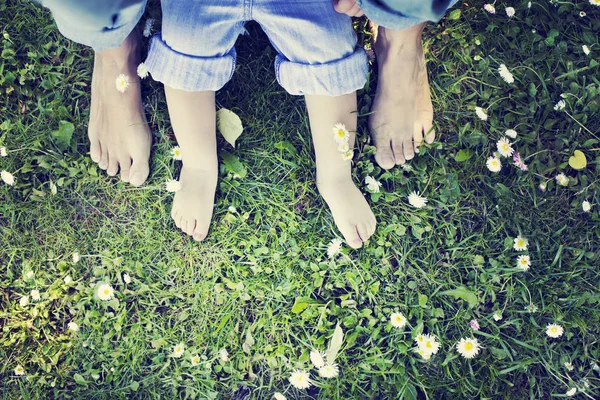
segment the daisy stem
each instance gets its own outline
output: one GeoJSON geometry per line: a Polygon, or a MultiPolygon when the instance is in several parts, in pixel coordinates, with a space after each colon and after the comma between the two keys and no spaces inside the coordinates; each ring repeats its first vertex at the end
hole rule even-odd
{"type": "Polygon", "coordinates": [[[600,140],[600,138],[597,136],[586,127],[582,124],[570,114],[566,111],[564,111],[565,113],[566,114],[581,127],[595,138],[598,140],[600,140]]]}

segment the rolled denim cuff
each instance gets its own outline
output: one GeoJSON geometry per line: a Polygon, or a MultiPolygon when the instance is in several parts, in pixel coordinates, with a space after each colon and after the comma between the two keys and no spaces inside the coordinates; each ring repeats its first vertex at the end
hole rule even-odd
{"type": "MultiPolygon", "coordinates": [[[[414,6],[405,6],[401,12],[385,5],[386,0],[358,0],[358,4],[361,8],[366,16],[374,23],[385,28],[398,31],[406,29],[427,21],[438,22],[443,16],[447,9],[456,4],[458,0],[452,0],[445,9],[435,9],[431,6],[426,7],[416,1],[414,6]]],[[[423,4],[431,5],[432,1],[423,0],[423,4]]],[[[397,1],[394,3],[401,3],[397,1]]]]}
{"type": "Polygon", "coordinates": [[[338,96],[354,92],[363,88],[367,80],[368,68],[368,60],[365,52],[361,47],[348,56],[331,62],[320,64],[303,64],[289,61],[280,55],[276,56],[275,65],[276,76],[280,85],[289,93],[293,95],[317,95],[338,96]]]}
{"type": "Polygon", "coordinates": [[[216,91],[222,88],[231,78],[235,69],[236,57],[235,47],[222,56],[210,57],[201,57],[180,53],[168,46],[162,39],[161,34],[157,34],[152,37],[147,58],[145,62],[147,69],[155,80],[175,89],[187,91],[216,91]]]}
{"type": "Polygon", "coordinates": [[[132,18],[117,28],[112,29],[94,30],[87,30],[79,26],[74,25],[69,15],[65,15],[59,12],[53,14],[54,19],[60,33],[67,38],[75,42],[91,47],[96,52],[120,47],[124,40],[133,30],[141,18],[145,10],[146,1],[143,1],[135,11],[132,18]]]}

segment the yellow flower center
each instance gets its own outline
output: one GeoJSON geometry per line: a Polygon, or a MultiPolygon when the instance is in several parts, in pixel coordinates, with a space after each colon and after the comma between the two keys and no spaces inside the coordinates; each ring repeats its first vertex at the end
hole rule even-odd
{"type": "Polygon", "coordinates": [[[521,239],[517,241],[518,248],[519,247],[523,247],[524,245],[524,240],[521,239]]]}
{"type": "Polygon", "coordinates": [[[433,346],[431,341],[427,341],[429,342],[426,342],[426,347],[428,348],[432,348],[433,346]]]}
{"type": "Polygon", "coordinates": [[[557,328],[555,327],[553,327],[550,329],[551,333],[557,333],[557,328]]]}
{"type": "Polygon", "coordinates": [[[465,348],[466,351],[471,351],[473,348],[473,344],[471,343],[466,343],[464,348],[465,348]]]}
{"type": "Polygon", "coordinates": [[[297,381],[302,381],[303,378],[300,374],[297,379],[299,380],[297,381]]]}
{"type": "Polygon", "coordinates": [[[338,129],[337,133],[338,137],[342,138],[345,137],[345,131],[341,129],[338,129]]]}
{"type": "Polygon", "coordinates": [[[104,294],[107,295],[109,294],[109,290],[108,289],[104,289],[104,294]]]}
{"type": "Polygon", "coordinates": [[[402,318],[400,316],[396,316],[396,321],[400,323],[401,321],[402,323],[402,318]]]}

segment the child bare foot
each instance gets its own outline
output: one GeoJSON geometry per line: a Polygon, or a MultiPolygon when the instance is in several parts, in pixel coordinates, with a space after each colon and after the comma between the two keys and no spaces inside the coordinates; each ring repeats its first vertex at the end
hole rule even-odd
{"type": "Polygon", "coordinates": [[[175,193],[171,215],[177,227],[197,241],[201,241],[205,239],[208,233],[213,211],[218,174],[218,163],[216,147],[216,117],[214,92],[209,91],[195,92],[188,92],[175,89],[165,86],[165,90],[170,117],[174,132],[181,150],[183,166],[180,176],[181,189],[175,193]]]}
{"type": "Polygon", "coordinates": [[[348,146],[351,152],[353,146],[357,120],[356,109],[356,93],[335,97],[327,96],[306,96],[306,100],[315,150],[317,169],[317,187],[331,211],[336,224],[349,246],[353,248],[360,248],[375,232],[376,220],[365,198],[351,179],[351,160],[344,160],[336,142],[332,128],[338,123],[344,124],[348,131],[348,146]]]}
{"type": "Polygon", "coordinates": [[[90,120],[88,126],[88,134],[90,142],[90,157],[112,177],[120,170],[122,180],[138,186],[145,182],[149,173],[148,163],[151,143],[151,134],[147,124],[141,100],[141,95],[136,70],[140,60],[139,51],[139,38],[132,32],[120,48],[103,51],[95,54],[91,94],[90,120]],[[117,90],[115,82],[120,74],[128,75],[131,82],[123,94],[117,90]]]}
{"type": "Polygon", "coordinates": [[[423,140],[427,143],[433,142],[435,135],[432,129],[433,123],[433,110],[421,37],[424,23],[401,31],[394,31],[379,27],[375,43],[375,50],[378,62],[378,86],[369,121],[370,130],[377,150],[375,159],[381,167],[387,169],[405,162],[413,158],[423,140]]]}

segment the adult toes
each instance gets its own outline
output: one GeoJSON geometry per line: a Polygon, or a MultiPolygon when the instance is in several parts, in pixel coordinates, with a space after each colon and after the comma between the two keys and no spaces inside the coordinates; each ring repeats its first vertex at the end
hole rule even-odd
{"type": "Polygon", "coordinates": [[[419,123],[420,124],[415,124],[415,126],[413,136],[414,151],[417,153],[419,152],[419,148],[423,140],[423,129],[421,124],[419,123]]]}
{"type": "Polygon", "coordinates": [[[402,142],[398,141],[392,143],[392,149],[396,165],[400,165],[405,163],[406,161],[404,155],[402,142]]]}
{"type": "Polygon", "coordinates": [[[96,163],[97,163],[101,160],[102,152],[101,146],[99,140],[96,138],[90,138],[90,156],[92,160],[96,163]]]}
{"type": "Polygon", "coordinates": [[[424,137],[425,142],[429,144],[431,143],[435,140],[436,134],[432,124],[428,123],[423,125],[423,131],[425,132],[424,137]]]}
{"type": "Polygon", "coordinates": [[[109,162],[109,156],[108,149],[104,146],[102,146],[102,153],[101,158],[98,163],[99,168],[105,170],[108,168],[109,162]]]}
{"type": "Polygon", "coordinates": [[[187,220],[184,224],[185,225],[183,230],[187,235],[192,236],[196,224],[196,220],[194,219],[189,219],[191,220],[187,220]]]}
{"type": "Polygon", "coordinates": [[[369,233],[369,227],[367,222],[362,222],[364,223],[359,224],[357,229],[361,240],[363,243],[367,241],[371,236],[371,233],[369,233]]]}
{"type": "Polygon", "coordinates": [[[409,160],[413,159],[415,154],[414,149],[413,141],[411,136],[411,139],[403,141],[403,152],[405,160],[409,160]]]}
{"type": "Polygon", "coordinates": [[[360,237],[356,226],[352,225],[341,231],[348,245],[352,248],[357,249],[361,247],[362,247],[363,242],[360,237]]]}
{"type": "Polygon", "coordinates": [[[122,181],[125,182],[129,182],[130,180],[131,160],[128,156],[124,156],[119,159],[120,171],[121,171],[120,176],[122,181]]]}
{"type": "Polygon", "coordinates": [[[203,221],[199,218],[196,222],[196,225],[193,231],[192,235],[195,241],[201,241],[203,240],[207,237],[209,229],[210,224],[210,220],[207,222],[203,221]]]}
{"type": "Polygon", "coordinates": [[[375,159],[378,164],[381,168],[388,169],[392,169],[395,165],[395,159],[389,141],[379,144],[381,145],[376,145],[376,150],[375,159]]]}
{"type": "Polygon", "coordinates": [[[119,167],[118,160],[116,156],[110,157],[110,154],[109,157],[109,161],[108,166],[106,170],[108,175],[110,176],[114,176],[117,174],[119,167]]]}
{"type": "Polygon", "coordinates": [[[136,160],[134,157],[129,174],[129,182],[135,186],[139,186],[143,184],[146,180],[149,174],[149,169],[148,160],[136,160]]]}

